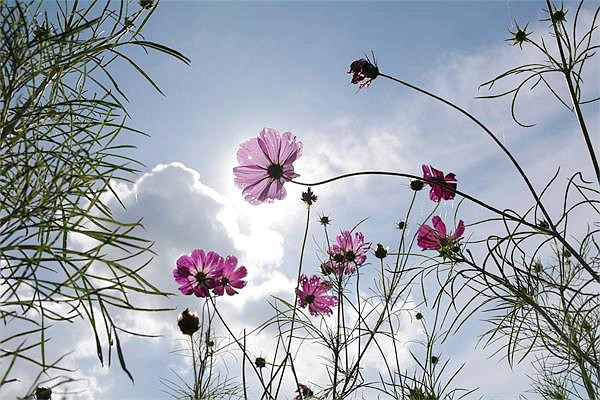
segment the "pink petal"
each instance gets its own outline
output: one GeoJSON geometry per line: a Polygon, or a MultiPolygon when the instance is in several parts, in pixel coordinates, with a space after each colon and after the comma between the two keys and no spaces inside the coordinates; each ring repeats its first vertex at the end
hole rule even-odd
{"type": "Polygon", "coordinates": [[[238,150],[237,155],[237,159],[241,166],[251,165],[255,165],[260,166],[266,168],[271,164],[269,160],[261,149],[258,142],[258,138],[253,138],[241,144],[238,150]]]}
{"type": "Polygon", "coordinates": [[[454,239],[457,240],[463,236],[465,229],[463,220],[460,220],[456,228],[455,232],[453,236],[454,239]]]}
{"type": "Polygon", "coordinates": [[[443,172],[434,168],[433,166],[430,166],[432,173],[433,177],[438,178],[443,178],[444,176],[443,172]]]}
{"type": "Polygon", "coordinates": [[[435,230],[437,230],[439,237],[444,237],[448,234],[447,233],[446,227],[442,220],[439,216],[434,216],[432,219],[433,226],[435,230]]]}
{"type": "Polygon", "coordinates": [[[177,267],[181,267],[184,269],[188,269],[188,270],[195,267],[195,263],[193,259],[187,255],[183,255],[177,259],[176,263],[177,267]]]}
{"type": "Polygon", "coordinates": [[[423,164],[422,167],[423,174],[423,178],[428,179],[429,179],[432,177],[430,169],[426,164],[423,164]]]}

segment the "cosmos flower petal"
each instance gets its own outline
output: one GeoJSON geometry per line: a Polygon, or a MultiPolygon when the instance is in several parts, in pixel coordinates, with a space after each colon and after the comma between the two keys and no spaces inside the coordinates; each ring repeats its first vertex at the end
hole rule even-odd
{"type": "Polygon", "coordinates": [[[241,166],[245,166],[254,165],[259,166],[265,169],[270,165],[270,161],[261,148],[258,141],[258,138],[252,138],[241,144],[239,149],[237,153],[237,159],[241,166]]]}
{"type": "Polygon", "coordinates": [[[422,164],[423,178],[431,188],[429,194],[430,199],[435,202],[439,202],[442,200],[452,200],[455,196],[455,191],[457,187],[456,178],[454,173],[449,173],[444,176],[443,172],[434,168],[433,166],[422,164]]]}
{"type": "Polygon", "coordinates": [[[465,229],[463,220],[460,220],[457,226],[454,234],[453,237],[456,240],[460,239],[464,233],[465,229]]]}
{"type": "Polygon", "coordinates": [[[439,216],[434,216],[432,219],[433,227],[439,234],[441,237],[445,237],[447,234],[446,226],[442,220],[439,216]]]}
{"type": "Polygon", "coordinates": [[[441,244],[437,232],[433,228],[428,225],[423,225],[418,229],[417,236],[417,243],[419,247],[423,250],[436,250],[440,248],[441,244]]]}

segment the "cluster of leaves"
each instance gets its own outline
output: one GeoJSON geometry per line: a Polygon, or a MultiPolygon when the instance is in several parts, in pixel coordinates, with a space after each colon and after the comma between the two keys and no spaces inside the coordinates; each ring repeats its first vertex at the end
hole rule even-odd
{"type": "Polygon", "coordinates": [[[144,8],[136,3],[120,2],[114,10],[110,4],[69,2],[56,5],[55,15],[44,10],[41,2],[2,2],[0,6],[0,198],[0,322],[3,326],[0,338],[0,388],[25,377],[12,376],[11,371],[17,362],[33,363],[43,371],[62,368],[57,360],[49,361],[47,357],[51,326],[69,323],[82,318],[88,322],[94,335],[99,359],[103,361],[103,340],[107,343],[110,363],[110,349],[115,346],[120,364],[127,372],[119,338],[120,328],[112,318],[115,309],[140,310],[129,298],[134,293],[165,295],[162,291],[144,279],[141,271],[151,254],[151,242],[135,235],[141,221],[121,221],[110,206],[120,202],[113,183],[132,179],[139,164],[127,156],[128,147],[118,139],[125,133],[143,133],[125,125],[128,118],[123,102],[128,100],[111,71],[114,63],[128,63],[155,87],[154,83],[129,54],[131,47],[157,51],[187,62],[183,55],[164,46],[145,40],[140,33],[155,8],[151,3],[144,8]]]}

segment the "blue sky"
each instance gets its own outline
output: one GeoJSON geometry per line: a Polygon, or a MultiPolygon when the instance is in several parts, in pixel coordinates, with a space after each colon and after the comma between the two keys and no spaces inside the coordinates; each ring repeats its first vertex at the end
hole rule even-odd
{"type": "MultiPolygon", "coordinates": [[[[534,128],[524,129],[513,124],[507,101],[475,100],[479,84],[510,67],[537,57],[534,53],[505,42],[515,22],[528,23],[535,36],[549,29],[542,21],[544,2],[525,1],[303,2],[204,2],[162,1],[145,31],[145,37],[179,50],[193,61],[188,66],[158,54],[138,54],[141,65],[156,81],[166,95],[162,98],[131,69],[122,64],[115,72],[131,101],[128,108],[132,116],[131,125],[148,133],[151,137],[127,137],[123,140],[138,147],[131,155],[146,165],[135,184],[117,187],[127,207],[124,218],[144,217],[145,235],[155,241],[157,255],[148,268],[148,276],[166,291],[178,291],[170,273],[177,257],[196,248],[213,249],[223,254],[236,254],[249,271],[249,284],[240,295],[223,303],[235,328],[251,327],[270,316],[266,301],[272,294],[291,297],[306,209],[299,202],[300,188],[289,186],[287,200],[256,207],[243,203],[240,190],[234,187],[232,174],[237,146],[266,127],[293,132],[304,144],[303,156],[295,166],[303,181],[323,179],[340,173],[368,169],[380,169],[419,174],[422,162],[457,174],[460,188],[502,208],[524,209],[529,200],[510,165],[472,123],[428,99],[381,78],[362,91],[349,84],[348,65],[373,50],[381,70],[450,98],[483,118],[513,150],[540,188],[560,164],[564,177],[574,170],[592,171],[586,158],[579,155],[582,144],[574,118],[541,90],[523,97],[520,110],[525,120],[538,123],[534,128]]],[[[172,352],[181,346],[175,320],[184,307],[199,308],[197,299],[176,296],[158,303],[148,300],[149,304],[177,308],[169,313],[140,316],[121,314],[117,318],[127,326],[163,336],[158,339],[128,338],[123,343],[129,367],[137,381],[133,386],[118,366],[100,368],[85,323],[80,330],[53,331],[56,349],[75,350],[70,361],[85,380],[70,389],[84,388],[82,393],[68,399],[167,399],[158,378],[172,378],[169,368],[189,374],[186,360],[172,352]]],[[[395,178],[358,178],[315,189],[320,198],[312,214],[333,216],[332,232],[349,228],[366,217],[370,218],[360,226],[369,241],[395,246],[394,224],[402,218],[411,196],[406,180],[395,178]]],[[[457,383],[482,387],[480,394],[489,399],[515,399],[527,389],[528,366],[508,370],[506,363],[475,344],[481,324],[473,322],[468,334],[453,339],[439,351],[448,359],[467,364],[457,383]]],[[[311,227],[306,269],[316,271],[324,238],[316,221],[311,227]]],[[[408,319],[401,324],[406,343],[422,338],[422,332],[408,319]]],[[[470,224],[484,215],[476,207],[465,205],[460,217],[470,224]]],[[[432,208],[423,190],[416,207],[416,217],[425,217],[432,208]]],[[[592,95],[598,86],[597,61],[588,77],[592,95]]],[[[452,219],[457,203],[451,201],[440,208],[440,214],[452,219]]],[[[590,122],[599,122],[598,105],[585,107],[590,122]]],[[[308,380],[319,378],[314,366],[304,364],[308,380]]]]}

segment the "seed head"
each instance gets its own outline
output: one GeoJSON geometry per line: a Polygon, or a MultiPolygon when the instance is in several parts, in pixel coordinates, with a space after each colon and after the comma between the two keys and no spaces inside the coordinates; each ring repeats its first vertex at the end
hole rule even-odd
{"type": "Polygon", "coordinates": [[[386,257],[388,253],[388,249],[384,248],[382,244],[378,243],[375,252],[375,256],[380,259],[382,259],[386,257]]]}

